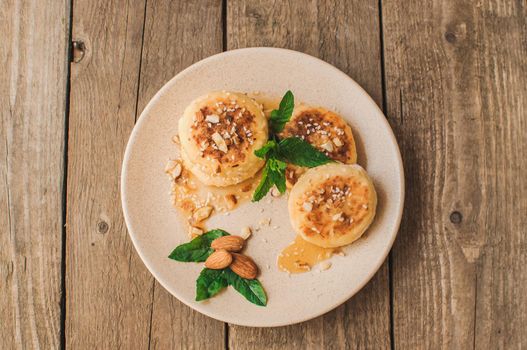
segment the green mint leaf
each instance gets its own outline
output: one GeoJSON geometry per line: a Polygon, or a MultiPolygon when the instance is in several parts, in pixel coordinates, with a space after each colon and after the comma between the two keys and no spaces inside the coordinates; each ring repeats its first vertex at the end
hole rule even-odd
{"type": "Polygon", "coordinates": [[[279,159],[273,158],[268,158],[268,162],[270,170],[268,175],[272,183],[276,186],[280,193],[284,193],[286,190],[286,184],[285,171],[287,164],[279,159]]]}
{"type": "Polygon", "coordinates": [[[266,144],[259,149],[254,152],[255,155],[260,158],[264,159],[267,153],[268,153],[272,150],[274,150],[277,146],[277,145],[276,141],[272,140],[269,140],[266,144]]]}
{"type": "Polygon", "coordinates": [[[263,171],[261,180],[254,192],[253,195],[252,202],[256,202],[262,199],[266,195],[273,185],[273,183],[270,177],[268,176],[269,172],[269,168],[268,163],[267,161],[263,171]]]}
{"type": "Polygon", "coordinates": [[[282,117],[290,119],[294,109],[294,96],[293,94],[289,89],[284,95],[281,101],[279,106],[279,110],[282,115],[282,117]]]}
{"type": "Polygon", "coordinates": [[[223,270],[215,270],[204,268],[201,272],[196,282],[196,296],[195,300],[198,301],[204,300],[212,297],[228,286],[228,282],[223,275],[223,270]]]}
{"type": "Polygon", "coordinates": [[[277,133],[281,132],[286,124],[290,119],[293,112],[294,106],[294,97],[292,91],[287,91],[283,97],[280,103],[278,110],[272,110],[270,117],[270,124],[272,132],[277,133]]]}
{"type": "Polygon", "coordinates": [[[311,168],[331,162],[333,161],[322,152],[318,150],[305,140],[297,137],[290,137],[280,141],[278,148],[278,157],[284,161],[300,166],[311,168]]]}
{"type": "Polygon", "coordinates": [[[222,236],[229,235],[229,233],[219,229],[215,229],[195,238],[189,242],[178,246],[172,252],[169,256],[170,259],[176,260],[182,262],[204,262],[213,251],[213,250],[210,246],[213,240],[222,236]]]}
{"type": "Polygon", "coordinates": [[[267,297],[263,288],[260,282],[256,279],[251,280],[245,279],[237,275],[228,268],[224,269],[224,278],[227,280],[228,284],[232,286],[250,302],[259,306],[266,306],[267,302],[267,297]]]}
{"type": "Polygon", "coordinates": [[[274,155],[268,159],[268,162],[270,170],[277,172],[282,172],[286,170],[287,165],[285,162],[274,157],[274,155]]]}

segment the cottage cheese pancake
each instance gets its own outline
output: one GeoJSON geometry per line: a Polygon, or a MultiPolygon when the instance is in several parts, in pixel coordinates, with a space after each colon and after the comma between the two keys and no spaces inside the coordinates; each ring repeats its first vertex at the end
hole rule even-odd
{"type": "Polygon", "coordinates": [[[263,160],[254,155],[254,151],[264,145],[268,138],[268,129],[267,120],[260,106],[252,99],[244,94],[229,92],[214,92],[196,99],[188,106],[179,122],[179,130],[181,146],[181,155],[185,165],[203,184],[222,187],[239,183],[255,175],[264,164],[263,160]]]}
{"type": "Polygon", "coordinates": [[[288,204],[291,223],[296,232],[309,242],[325,248],[343,246],[351,243],[360,237],[370,225],[375,215],[377,202],[377,197],[373,183],[363,168],[355,164],[349,165],[336,163],[332,163],[307,170],[294,186],[291,191],[288,204]]]}
{"type": "MultiPolygon", "coordinates": [[[[357,156],[355,143],[351,128],[339,115],[335,113],[320,107],[311,107],[302,105],[295,108],[290,121],[286,124],[280,137],[284,138],[294,136],[300,137],[308,142],[332,159],[347,164],[354,164],[357,160],[357,156]]],[[[287,177],[290,187],[296,182],[298,178],[307,169],[289,165],[287,171],[287,177]]]]}

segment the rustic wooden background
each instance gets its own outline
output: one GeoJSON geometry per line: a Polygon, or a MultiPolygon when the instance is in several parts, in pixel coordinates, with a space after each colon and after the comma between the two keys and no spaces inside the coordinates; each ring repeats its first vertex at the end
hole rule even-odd
{"type": "Polygon", "coordinates": [[[204,1],[168,0],[2,0],[0,8],[0,349],[60,348],[83,349],[335,349],[339,348],[400,349],[527,349],[527,148],[527,4],[525,0],[340,0],[336,1],[208,0],[204,1]],[[357,80],[384,110],[398,138],[404,160],[407,194],[403,223],[391,255],[373,279],[357,296],[328,314],[303,324],[273,329],[255,329],[224,324],[201,315],[184,306],[155,282],[132,247],[122,216],[119,194],[119,175],[124,148],[137,117],[154,93],[180,70],[205,57],[226,50],[252,46],[274,46],[295,49],[324,59],[357,80]]]}

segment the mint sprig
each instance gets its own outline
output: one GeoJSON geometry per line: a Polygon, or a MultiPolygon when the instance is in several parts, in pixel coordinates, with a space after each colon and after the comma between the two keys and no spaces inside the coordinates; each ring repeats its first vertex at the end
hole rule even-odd
{"type": "Polygon", "coordinates": [[[258,157],[266,160],[261,180],[254,193],[252,200],[255,202],[262,199],[274,185],[283,194],[286,189],[286,182],[285,171],[287,163],[310,168],[325,164],[332,161],[328,156],[318,150],[305,140],[297,137],[291,137],[279,140],[277,133],[282,131],[286,123],[290,120],[294,107],[294,97],[291,91],[287,91],[280,103],[279,109],[271,111],[270,124],[271,133],[269,142],[253,153],[258,157]]]}
{"type": "MultiPolygon", "coordinates": [[[[260,282],[256,279],[251,280],[240,277],[228,268],[216,270],[205,268],[202,270],[196,281],[196,294],[195,301],[201,301],[211,298],[230,285],[232,286],[249,301],[260,306],[266,306],[267,302],[267,298],[264,290],[260,282]]],[[[184,244],[180,245],[173,250],[169,257],[171,259],[183,262],[204,262],[214,251],[211,247],[212,240],[230,234],[222,229],[214,229],[203,234],[184,244]]]]}

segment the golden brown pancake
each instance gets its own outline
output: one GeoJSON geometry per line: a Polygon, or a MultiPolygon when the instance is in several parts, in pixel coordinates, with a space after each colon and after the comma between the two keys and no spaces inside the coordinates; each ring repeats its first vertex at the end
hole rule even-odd
{"type": "Polygon", "coordinates": [[[371,180],[363,168],[355,164],[350,165],[335,163],[331,163],[307,170],[293,187],[290,194],[288,205],[291,223],[296,232],[309,242],[325,248],[343,246],[351,243],[360,237],[370,225],[375,215],[377,202],[377,197],[375,189],[371,180]]]}
{"type": "Polygon", "coordinates": [[[181,144],[181,153],[186,167],[206,185],[221,186],[227,186],[239,183],[255,175],[264,164],[263,160],[254,155],[254,151],[265,144],[268,138],[268,129],[267,120],[258,104],[252,99],[241,93],[227,92],[214,92],[196,99],[188,106],[179,122],[179,132],[181,144]]]}
{"type": "MultiPolygon", "coordinates": [[[[355,142],[350,126],[339,115],[335,113],[320,107],[311,107],[302,105],[295,108],[290,121],[285,125],[284,129],[280,135],[281,138],[296,136],[305,140],[332,159],[347,164],[352,164],[356,163],[357,157],[355,142]]],[[[304,173],[306,169],[295,166],[289,165],[287,171],[287,178],[290,185],[294,184],[300,175],[304,173]]]]}

